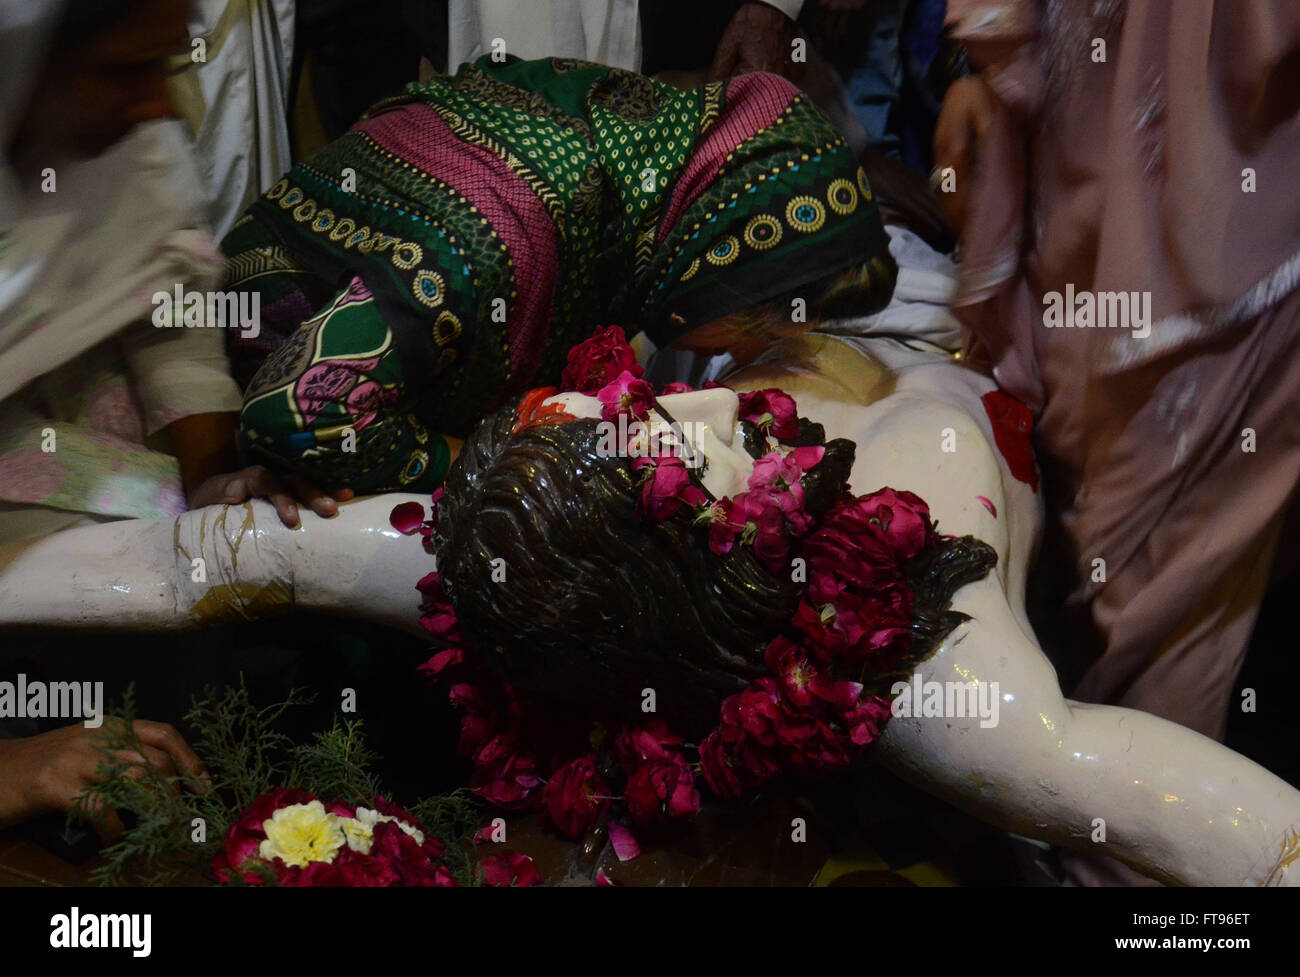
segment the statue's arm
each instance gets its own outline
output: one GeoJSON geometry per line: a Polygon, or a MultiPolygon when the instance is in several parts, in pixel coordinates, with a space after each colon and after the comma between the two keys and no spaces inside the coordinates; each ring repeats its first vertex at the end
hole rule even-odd
{"type": "Polygon", "coordinates": [[[962,609],[972,615],[919,670],[924,680],[997,683],[996,725],[981,725],[981,718],[921,717],[891,719],[879,746],[882,760],[899,775],[1004,828],[1064,846],[1110,854],[1163,881],[1190,884],[1237,885],[1264,878],[1286,854],[1283,849],[1300,824],[1300,793],[1264,768],[1192,730],[1136,710],[1071,702],[1062,696],[1056,674],[1039,649],[1018,632],[996,581],[988,579],[963,591],[962,609]]]}
{"type": "Polygon", "coordinates": [[[422,496],[384,495],[344,504],[336,517],[325,520],[305,512],[299,529],[285,528],[270,505],[262,501],[193,510],[171,519],[127,520],[65,531],[0,553],[0,624],[148,630],[183,630],[215,623],[253,619],[292,609],[349,615],[408,630],[418,629],[418,595],[414,584],[434,567],[418,536],[400,536],[389,524],[389,512],[401,501],[428,501],[422,496]]]}
{"type": "Polygon", "coordinates": [[[925,681],[997,683],[997,725],[982,725],[978,717],[893,718],[878,745],[882,760],[901,776],[1002,827],[1065,846],[1109,853],[1160,879],[1196,884],[1237,884],[1266,877],[1280,859],[1297,858],[1291,882],[1300,882],[1300,792],[1248,759],[1186,728],[1134,710],[1069,702],[1064,698],[1054,669],[1034,639],[1021,601],[1038,526],[1041,497],[1012,476],[998,455],[979,397],[990,384],[949,363],[901,371],[896,394],[852,415],[847,429],[860,448],[853,483],[858,492],[887,484],[915,491],[928,501],[943,531],[982,538],[999,552],[997,571],[956,593],[952,608],[970,616],[918,670],[925,681]],[[954,450],[944,450],[945,434],[954,450]]]}

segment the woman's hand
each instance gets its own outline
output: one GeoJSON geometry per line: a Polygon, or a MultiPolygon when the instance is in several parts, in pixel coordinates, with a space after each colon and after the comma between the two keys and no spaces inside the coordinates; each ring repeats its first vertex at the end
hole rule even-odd
{"type": "Polygon", "coordinates": [[[780,10],[763,2],[747,2],[740,6],[719,41],[708,75],[708,81],[717,81],[739,74],[763,71],[776,73],[789,78],[796,73],[791,59],[792,42],[798,32],[795,23],[780,10]]]}
{"type": "Polygon", "coordinates": [[[982,76],[972,75],[958,79],[951,84],[945,96],[936,125],[934,140],[935,173],[938,178],[939,199],[953,224],[960,234],[965,219],[970,184],[978,159],[978,143],[986,134],[996,111],[994,94],[982,76]],[[943,191],[943,173],[950,166],[953,172],[954,185],[952,190],[943,191]]]}
{"type": "Polygon", "coordinates": [[[294,529],[301,523],[295,500],[308,506],[319,516],[326,519],[338,513],[337,503],[353,499],[354,493],[349,489],[340,489],[327,493],[307,484],[293,476],[281,481],[268,469],[262,466],[252,466],[241,470],[208,477],[189,494],[189,504],[192,509],[210,505],[242,503],[254,498],[262,498],[271,502],[284,525],[294,529]]]}
{"type": "MultiPolygon", "coordinates": [[[[78,724],[32,737],[0,741],[0,828],[8,827],[39,815],[68,812],[90,784],[98,779],[98,768],[104,757],[96,741],[104,732],[78,724]]],[[[135,764],[124,775],[135,780],[145,775],[147,767],[153,767],[166,777],[183,776],[196,780],[195,789],[201,791],[207,778],[202,762],[174,727],[161,723],[138,719],[132,726],[144,752],[119,751],[115,756],[124,763],[135,764]]],[[[93,826],[104,839],[118,836],[124,827],[112,810],[99,812],[93,826]]]]}

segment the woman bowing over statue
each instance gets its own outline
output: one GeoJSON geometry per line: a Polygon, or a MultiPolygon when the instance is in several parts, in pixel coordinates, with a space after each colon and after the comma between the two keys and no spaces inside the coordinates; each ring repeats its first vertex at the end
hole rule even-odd
{"type": "Polygon", "coordinates": [[[875,312],[888,301],[897,273],[870,189],[854,154],[825,117],[792,84],[760,73],[682,91],[621,70],[561,59],[496,63],[486,58],[376,105],[351,131],[290,172],[251,207],[224,241],[232,289],[257,294],[262,332],[235,349],[236,373],[246,385],[241,434],[251,455],[273,469],[322,486],[364,493],[430,490],[443,480],[455,446],[488,412],[525,390],[559,381],[570,348],[612,322],[654,343],[751,359],[773,340],[830,316],[875,312]]]}

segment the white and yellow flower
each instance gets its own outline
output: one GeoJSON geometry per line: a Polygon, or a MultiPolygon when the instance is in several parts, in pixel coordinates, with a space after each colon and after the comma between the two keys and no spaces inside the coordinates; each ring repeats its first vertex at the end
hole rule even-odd
{"type": "Polygon", "coordinates": [[[304,867],[314,862],[332,862],[340,848],[348,841],[341,821],[346,820],[327,812],[319,799],[306,804],[292,804],[278,809],[262,825],[267,838],[260,843],[259,854],[264,861],[278,858],[290,867],[304,867]]]}

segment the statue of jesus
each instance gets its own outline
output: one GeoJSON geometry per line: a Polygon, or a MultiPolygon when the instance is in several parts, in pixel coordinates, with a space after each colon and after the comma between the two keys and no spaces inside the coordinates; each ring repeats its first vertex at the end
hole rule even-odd
{"type": "MultiPolygon", "coordinates": [[[[801,415],[799,440],[819,425],[821,483],[805,480],[804,501],[888,485],[920,496],[954,555],[951,597],[932,645],[891,688],[894,712],[871,749],[899,776],[1007,830],[1071,848],[1101,850],[1164,882],[1188,884],[1296,884],[1300,872],[1288,868],[1300,855],[1300,793],[1260,766],[1186,728],[1134,710],[1068,702],[1027,621],[1023,595],[1043,516],[1031,469],[1016,452],[1016,416],[990,381],[949,354],[896,340],[811,334],[787,341],[716,388],[659,396],[650,420],[688,433],[692,485],[704,498],[733,498],[745,489],[765,451],[754,451],[755,430],[740,420],[740,394],[777,388],[794,397],[801,415]],[[929,690],[971,688],[978,690],[967,710],[929,690]]],[[[743,686],[762,666],[764,647],[802,597],[789,574],[746,556],[717,557],[686,516],[648,525],[637,509],[642,486],[625,459],[598,449],[606,403],[581,393],[541,393],[486,418],[452,465],[433,537],[438,570],[469,643],[499,664],[510,681],[574,704],[652,683],[687,712],[743,686]],[[506,582],[492,581],[498,559],[506,582]]],[[[114,523],[66,532],[0,555],[0,624],[183,630],[290,609],[349,615],[412,631],[419,627],[413,584],[433,568],[424,543],[389,524],[394,505],[424,498],[389,494],[350,502],[331,520],[312,520],[291,531],[261,502],[191,511],[173,519],[114,523]]]]}

